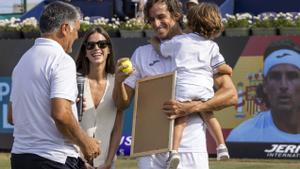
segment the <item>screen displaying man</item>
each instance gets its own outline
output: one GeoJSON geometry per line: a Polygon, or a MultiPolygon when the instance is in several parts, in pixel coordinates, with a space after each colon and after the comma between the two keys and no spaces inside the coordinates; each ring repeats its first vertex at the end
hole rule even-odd
{"type": "Polygon", "coordinates": [[[230,142],[278,142],[300,143],[300,122],[299,124],[300,115],[300,47],[290,40],[281,40],[273,42],[269,45],[264,54],[264,69],[263,67],[264,80],[262,86],[263,101],[268,109],[267,111],[260,112],[252,118],[242,123],[237,127],[233,129],[227,139],[230,142]]]}

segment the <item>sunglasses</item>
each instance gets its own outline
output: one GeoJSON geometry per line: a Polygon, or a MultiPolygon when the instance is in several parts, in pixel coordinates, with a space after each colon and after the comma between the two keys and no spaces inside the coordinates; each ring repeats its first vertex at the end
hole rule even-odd
{"type": "Polygon", "coordinates": [[[91,50],[95,48],[96,44],[99,48],[103,49],[107,47],[110,43],[106,40],[101,40],[97,42],[86,42],[85,45],[87,50],[91,50]]]}

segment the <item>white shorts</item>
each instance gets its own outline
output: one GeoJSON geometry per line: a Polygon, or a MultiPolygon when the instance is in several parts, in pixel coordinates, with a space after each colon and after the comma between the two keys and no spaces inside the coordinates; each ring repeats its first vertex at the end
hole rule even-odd
{"type": "MultiPolygon", "coordinates": [[[[183,152],[179,152],[180,158],[180,162],[178,168],[179,169],[209,169],[208,160],[208,154],[206,153],[197,153],[183,152]]],[[[167,162],[166,162],[169,157],[169,153],[161,153],[155,155],[139,157],[137,158],[138,168],[141,169],[166,169],[167,165],[167,162]]]]}

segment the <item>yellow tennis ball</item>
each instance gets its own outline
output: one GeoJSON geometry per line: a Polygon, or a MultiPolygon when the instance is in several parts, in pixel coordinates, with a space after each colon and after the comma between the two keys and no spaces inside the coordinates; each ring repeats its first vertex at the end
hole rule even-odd
{"type": "Polygon", "coordinates": [[[131,73],[133,71],[133,67],[131,61],[128,59],[123,61],[122,60],[121,65],[127,68],[122,69],[121,71],[125,73],[131,73]]]}

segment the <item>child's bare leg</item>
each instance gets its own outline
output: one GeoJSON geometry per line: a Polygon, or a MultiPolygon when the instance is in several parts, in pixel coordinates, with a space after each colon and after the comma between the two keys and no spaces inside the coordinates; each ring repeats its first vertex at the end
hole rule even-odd
{"type": "Polygon", "coordinates": [[[176,118],[175,121],[173,136],[173,147],[172,149],[176,151],[178,151],[178,149],[180,145],[181,140],[184,128],[185,128],[187,124],[186,125],[187,117],[178,117],[180,118],[176,118]]]}
{"type": "Polygon", "coordinates": [[[209,132],[214,139],[217,145],[224,144],[225,144],[224,138],[223,136],[222,129],[218,121],[214,116],[214,113],[212,112],[201,112],[201,116],[207,125],[208,127],[209,132]]]}
{"type": "Polygon", "coordinates": [[[180,118],[176,118],[175,121],[173,136],[173,140],[172,151],[171,150],[170,156],[167,162],[167,169],[177,169],[178,166],[180,162],[180,157],[178,153],[178,151],[180,144],[184,128],[185,128],[187,124],[186,123],[187,118],[185,117],[178,117],[180,118]]]}
{"type": "Polygon", "coordinates": [[[225,141],[223,136],[222,129],[219,122],[218,121],[214,116],[213,112],[202,112],[204,113],[200,113],[203,120],[204,120],[208,127],[208,129],[211,135],[214,139],[217,145],[217,160],[225,160],[230,158],[229,155],[228,150],[225,144],[225,141]]]}

